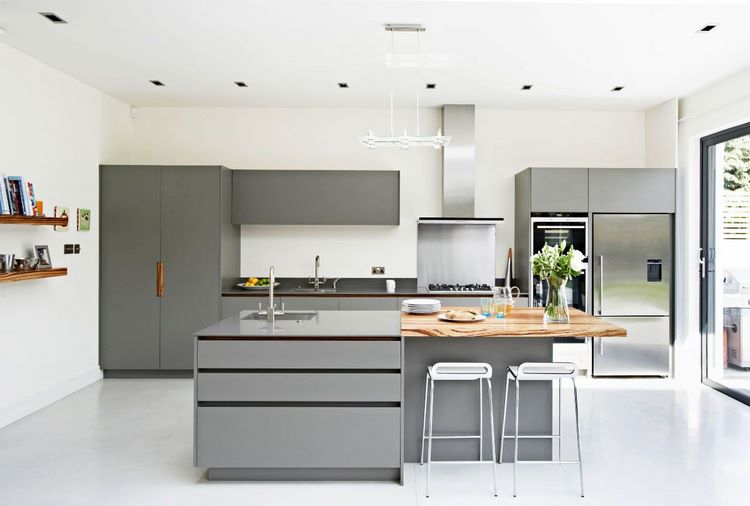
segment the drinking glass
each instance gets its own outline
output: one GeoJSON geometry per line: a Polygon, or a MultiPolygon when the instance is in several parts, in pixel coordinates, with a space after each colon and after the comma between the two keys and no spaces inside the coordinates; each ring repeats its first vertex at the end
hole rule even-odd
{"type": "Polygon", "coordinates": [[[494,311],[493,298],[480,298],[481,313],[485,316],[490,317],[494,311]]]}

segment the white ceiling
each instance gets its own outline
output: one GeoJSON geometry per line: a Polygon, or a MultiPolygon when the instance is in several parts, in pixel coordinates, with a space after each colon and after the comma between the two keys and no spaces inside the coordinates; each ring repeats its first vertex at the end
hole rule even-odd
{"type": "MultiPolygon", "coordinates": [[[[645,109],[675,96],[681,97],[750,65],[750,6],[745,1],[727,5],[639,2],[510,2],[340,0],[318,1],[265,0],[0,0],[0,40],[94,87],[136,106],[244,106],[387,107],[389,90],[395,90],[397,106],[412,106],[419,90],[422,106],[460,103],[519,108],[645,109]],[[422,53],[450,55],[461,63],[449,68],[395,69],[385,66],[391,35],[382,28],[388,22],[424,24],[428,29],[421,37],[422,53]],[[58,26],[37,14],[50,10],[70,23],[58,26]],[[695,33],[708,22],[720,25],[711,33],[695,33]],[[167,84],[160,89],[147,82],[153,78],[167,84]],[[436,82],[436,91],[423,90],[426,82],[436,82]],[[623,92],[609,92],[614,85],[625,85],[623,92]],[[519,91],[526,82],[534,85],[530,92],[519,91]],[[338,81],[346,81],[351,88],[339,90],[338,81]],[[248,88],[238,88],[233,81],[246,81],[248,88]]],[[[396,52],[414,52],[415,35],[396,34],[396,52]]]]}

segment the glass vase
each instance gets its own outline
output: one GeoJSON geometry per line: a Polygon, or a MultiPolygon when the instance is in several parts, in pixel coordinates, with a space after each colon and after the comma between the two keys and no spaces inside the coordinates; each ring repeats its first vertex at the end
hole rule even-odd
{"type": "Polygon", "coordinates": [[[548,289],[546,303],[544,313],[544,323],[570,323],[569,314],[565,288],[567,279],[551,277],[547,279],[548,289]]]}

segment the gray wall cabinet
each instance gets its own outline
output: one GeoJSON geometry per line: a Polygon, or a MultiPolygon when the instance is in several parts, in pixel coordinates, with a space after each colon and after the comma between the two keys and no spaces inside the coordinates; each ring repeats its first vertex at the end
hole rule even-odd
{"type": "Polygon", "coordinates": [[[589,172],[589,211],[593,213],[609,212],[614,213],[674,213],[676,208],[676,171],[672,169],[595,169],[591,168],[589,172]]]}
{"type": "Polygon", "coordinates": [[[239,224],[338,225],[398,225],[400,214],[400,180],[398,171],[254,170],[233,170],[233,210],[232,223],[239,224]]]}
{"type": "Polygon", "coordinates": [[[588,207],[589,183],[588,168],[530,168],[530,199],[532,212],[586,212],[588,207]]]}
{"type": "Polygon", "coordinates": [[[231,172],[226,168],[195,166],[105,166],[101,167],[101,206],[102,224],[100,238],[101,257],[100,298],[100,359],[102,368],[106,370],[189,370],[193,368],[193,333],[221,318],[221,290],[239,276],[239,227],[230,225],[230,204],[231,172]],[[161,298],[156,295],[158,261],[164,262],[164,290],[161,298]]]}

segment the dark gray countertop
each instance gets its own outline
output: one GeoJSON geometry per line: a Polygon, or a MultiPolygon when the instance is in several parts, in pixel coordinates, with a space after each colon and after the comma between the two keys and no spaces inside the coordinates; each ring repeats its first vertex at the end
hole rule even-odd
{"type": "Polygon", "coordinates": [[[401,338],[401,313],[397,311],[317,311],[315,316],[308,320],[276,320],[273,326],[265,320],[246,319],[254,311],[243,311],[195,333],[200,337],[212,337],[233,338],[274,336],[279,337],[314,337],[359,338],[365,337],[378,338],[401,338]]]}
{"type": "MultiPolygon", "coordinates": [[[[447,294],[430,294],[426,291],[420,291],[417,287],[417,280],[413,278],[395,278],[396,284],[396,293],[387,293],[385,286],[385,279],[361,278],[352,278],[342,279],[338,282],[336,291],[330,291],[321,293],[306,291],[299,291],[298,288],[308,288],[309,286],[307,278],[280,278],[276,280],[281,284],[274,291],[274,295],[288,297],[428,297],[476,297],[487,296],[483,294],[475,294],[464,292],[459,292],[447,294]]],[[[222,292],[222,296],[268,297],[268,290],[254,291],[244,290],[234,285],[247,279],[243,278],[238,280],[229,288],[225,288],[222,292]]],[[[331,290],[331,282],[327,282],[322,288],[331,290]]],[[[503,281],[498,278],[496,285],[501,286],[503,281]]],[[[528,295],[522,291],[521,296],[528,295]]]]}

